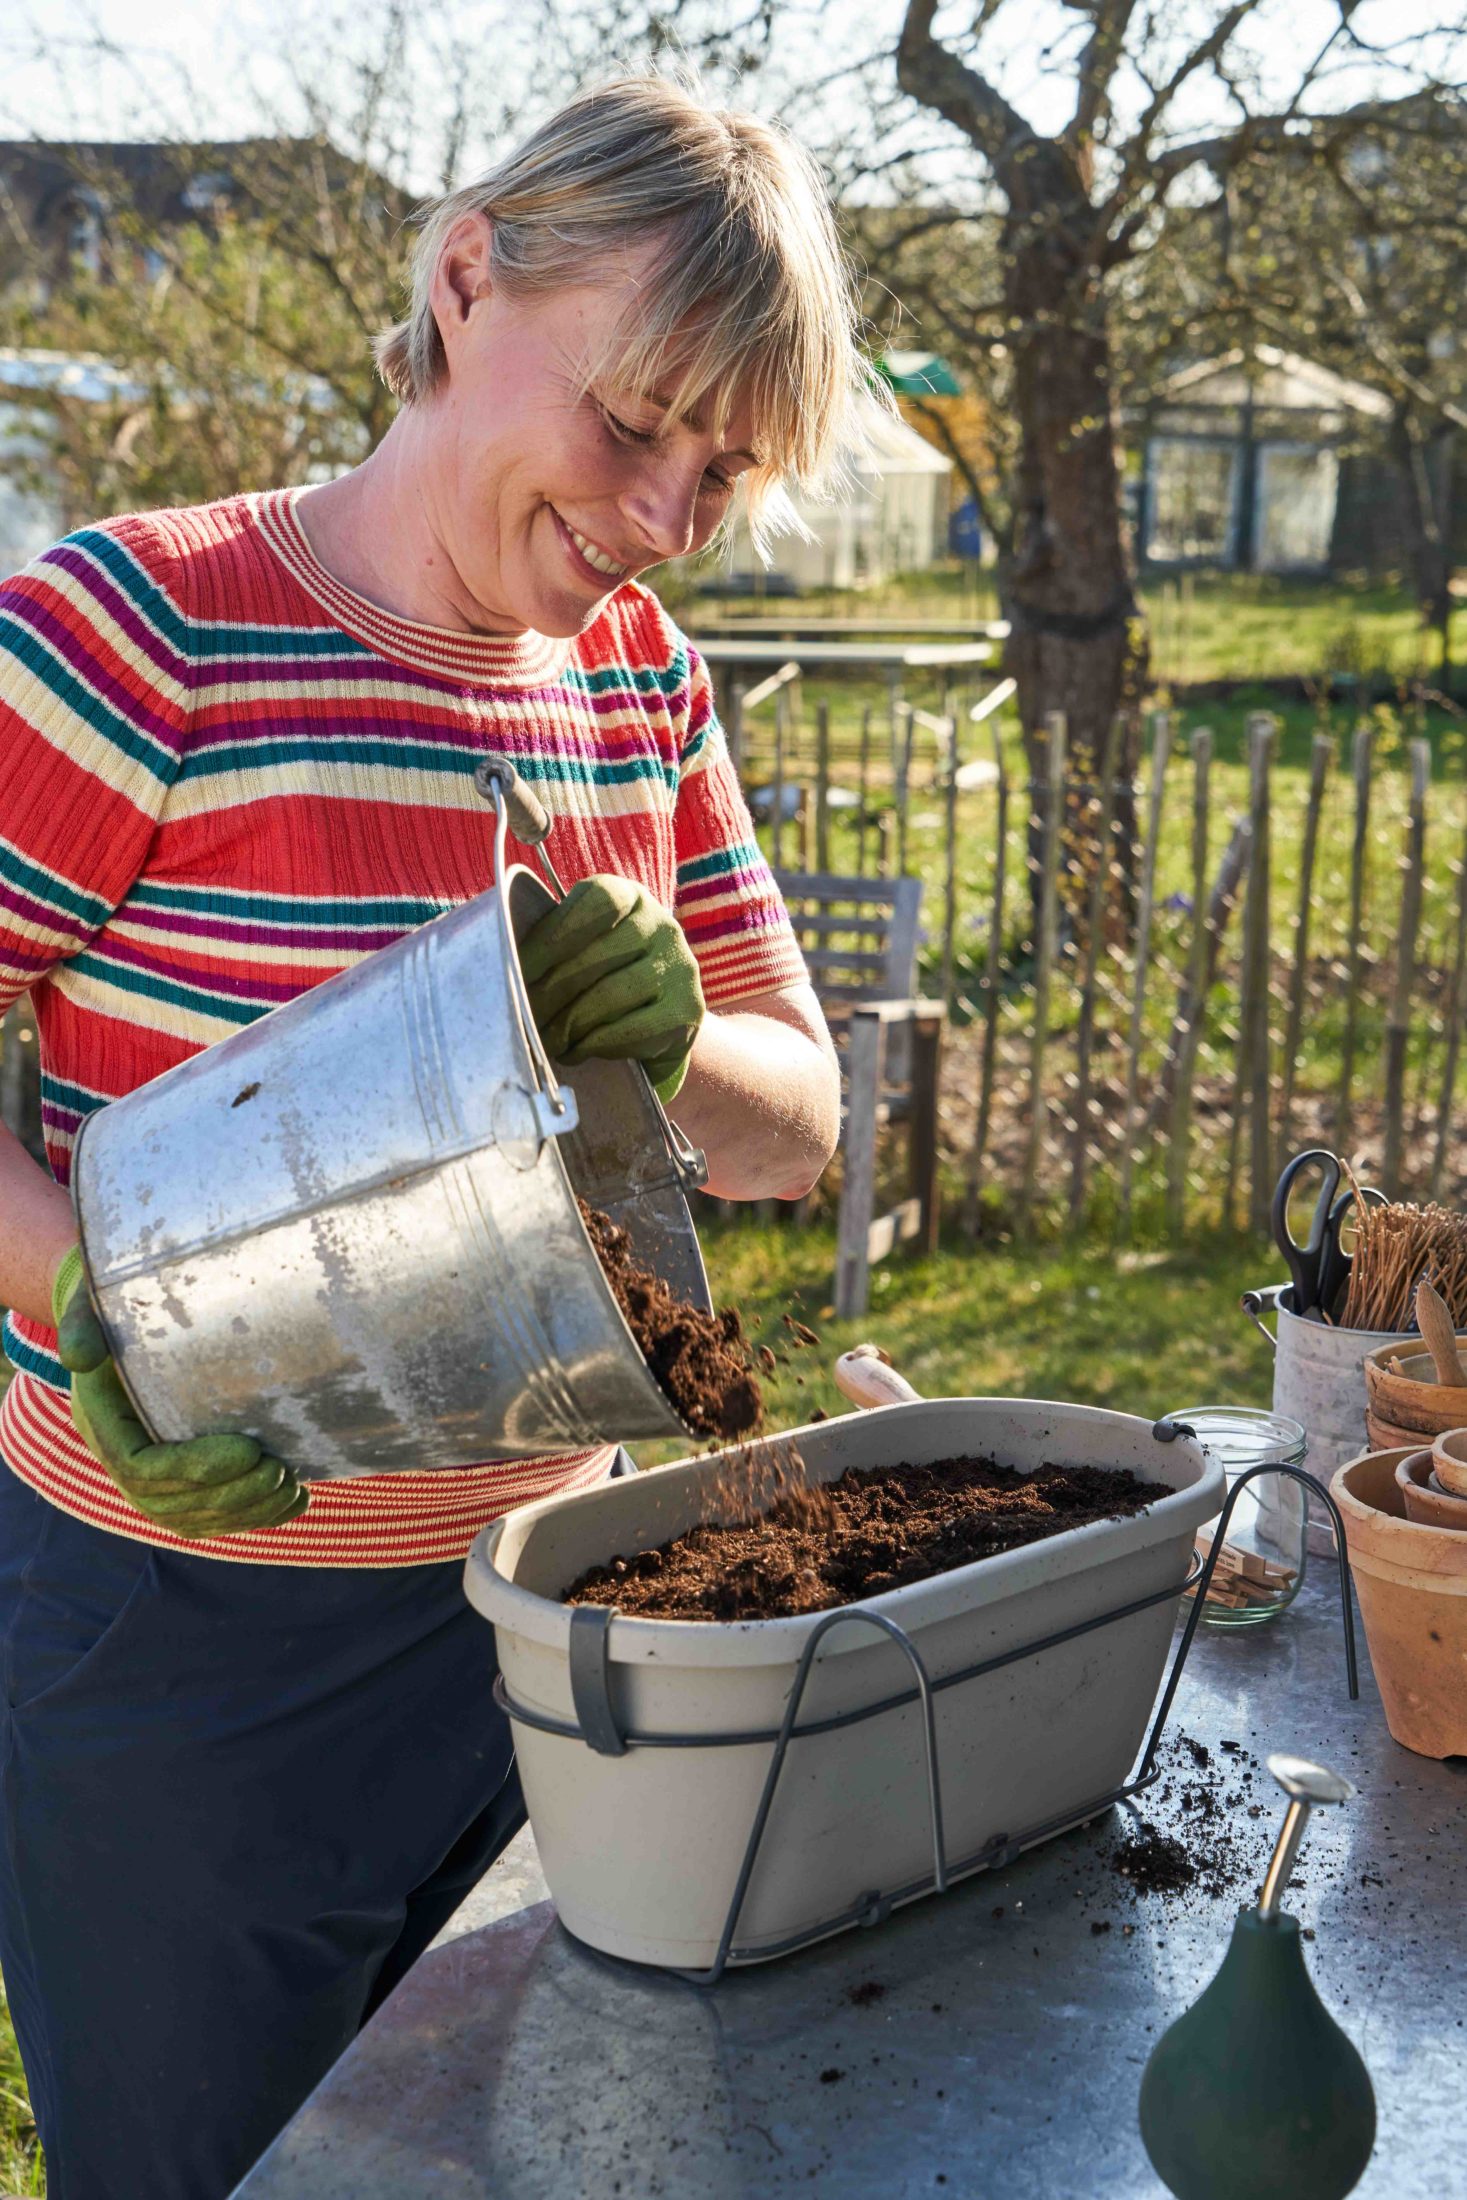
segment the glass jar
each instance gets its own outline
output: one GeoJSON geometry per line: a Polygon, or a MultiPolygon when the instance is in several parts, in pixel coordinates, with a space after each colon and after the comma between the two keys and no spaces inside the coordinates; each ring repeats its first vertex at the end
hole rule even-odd
{"type": "MultiPolygon", "coordinates": [[[[1275,1617],[1291,1603],[1304,1579],[1307,1549],[1307,1494],[1299,1483],[1283,1475],[1263,1475],[1248,1484],[1236,1501],[1203,1607],[1203,1622],[1219,1626],[1255,1625],[1275,1617]]],[[[1166,1416],[1193,1428],[1207,1453],[1224,1466],[1229,1488],[1248,1470],[1267,1464],[1300,1466],[1307,1454],[1307,1433],[1298,1421],[1263,1409],[1215,1405],[1183,1409],[1166,1416]]],[[[1196,1540],[1200,1557],[1208,1556],[1221,1515],[1200,1527],[1196,1540]]]]}

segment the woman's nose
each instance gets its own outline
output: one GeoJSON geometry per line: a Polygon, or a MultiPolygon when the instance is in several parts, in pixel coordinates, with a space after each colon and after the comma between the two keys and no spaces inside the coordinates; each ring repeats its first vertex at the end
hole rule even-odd
{"type": "Polygon", "coordinates": [[[623,497],[623,512],[630,526],[661,559],[685,555],[693,545],[696,523],[698,479],[688,481],[680,470],[667,469],[655,480],[641,482],[623,497]]]}

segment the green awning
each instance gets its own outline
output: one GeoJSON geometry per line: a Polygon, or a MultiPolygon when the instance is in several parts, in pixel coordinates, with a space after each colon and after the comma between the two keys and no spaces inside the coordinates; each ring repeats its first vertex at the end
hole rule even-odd
{"type": "Polygon", "coordinates": [[[890,351],[879,360],[880,372],[897,395],[915,397],[939,396],[950,397],[962,394],[961,386],[945,361],[936,353],[917,351],[890,351]]]}

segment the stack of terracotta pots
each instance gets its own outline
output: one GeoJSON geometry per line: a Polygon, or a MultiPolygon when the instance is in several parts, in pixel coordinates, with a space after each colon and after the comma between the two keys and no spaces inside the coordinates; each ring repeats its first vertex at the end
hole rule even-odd
{"type": "Polygon", "coordinates": [[[1403,1353],[1399,1344],[1387,1344],[1367,1354],[1364,1361],[1367,1393],[1366,1430],[1371,1449],[1430,1446],[1437,1435],[1467,1426],[1467,1388],[1437,1381],[1431,1352],[1403,1353]]]}
{"type": "Polygon", "coordinates": [[[1351,1569],[1388,1727],[1395,1740],[1415,1752],[1438,1758],[1467,1753],[1467,1475],[1466,1427],[1441,1435],[1433,1447],[1400,1447],[1363,1454],[1340,1469],[1330,1485],[1344,1522],[1351,1569]]]}

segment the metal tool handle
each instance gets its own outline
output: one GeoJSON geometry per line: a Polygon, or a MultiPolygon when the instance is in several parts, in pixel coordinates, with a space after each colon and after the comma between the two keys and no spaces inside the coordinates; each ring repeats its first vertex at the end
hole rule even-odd
{"type": "Polygon", "coordinates": [[[1275,1353],[1277,1352],[1277,1333],[1267,1328],[1262,1316],[1269,1312],[1278,1313],[1284,1294],[1292,1289],[1292,1285],[1284,1284],[1244,1292],[1240,1298],[1240,1305],[1275,1353]]]}
{"type": "MultiPolygon", "coordinates": [[[[564,900],[565,890],[543,846],[553,821],[548,810],[506,757],[493,752],[480,759],[474,774],[476,791],[492,806],[495,818],[494,863],[514,999],[539,1082],[558,1117],[565,1109],[564,1097],[537,1028],[519,964],[506,896],[507,828],[512,828],[520,842],[531,848],[555,898],[564,900]]],[[[649,1078],[647,1087],[675,1173],[684,1191],[700,1188],[708,1179],[707,1158],[670,1119],[649,1078]]]]}
{"type": "Polygon", "coordinates": [[[482,757],[474,772],[476,790],[500,812],[507,813],[509,825],[521,843],[531,849],[556,898],[564,898],[564,888],[543,845],[553,822],[548,809],[506,756],[495,751],[482,757]]]}
{"type": "Polygon", "coordinates": [[[706,1154],[692,1143],[670,1117],[648,1077],[648,1090],[657,1114],[673,1167],[684,1192],[700,1188],[706,1184],[709,1172],[706,1154]]]}
{"type": "MultiPolygon", "coordinates": [[[[508,900],[508,861],[507,838],[511,808],[519,797],[531,803],[544,821],[541,831],[549,831],[548,815],[505,759],[488,756],[475,771],[475,788],[490,803],[494,819],[494,863],[496,899],[511,997],[535,1079],[552,1121],[548,1126],[542,1119],[541,1131],[573,1129],[576,1120],[574,1104],[563,1089],[539,1033],[521,969],[508,900]]],[[[537,851],[543,867],[554,876],[542,851],[537,851]]]]}
{"type": "Polygon", "coordinates": [[[862,1409],[877,1409],[895,1404],[920,1402],[921,1394],[900,1374],[880,1347],[869,1343],[856,1346],[838,1358],[833,1369],[834,1380],[841,1393],[862,1409]]]}

